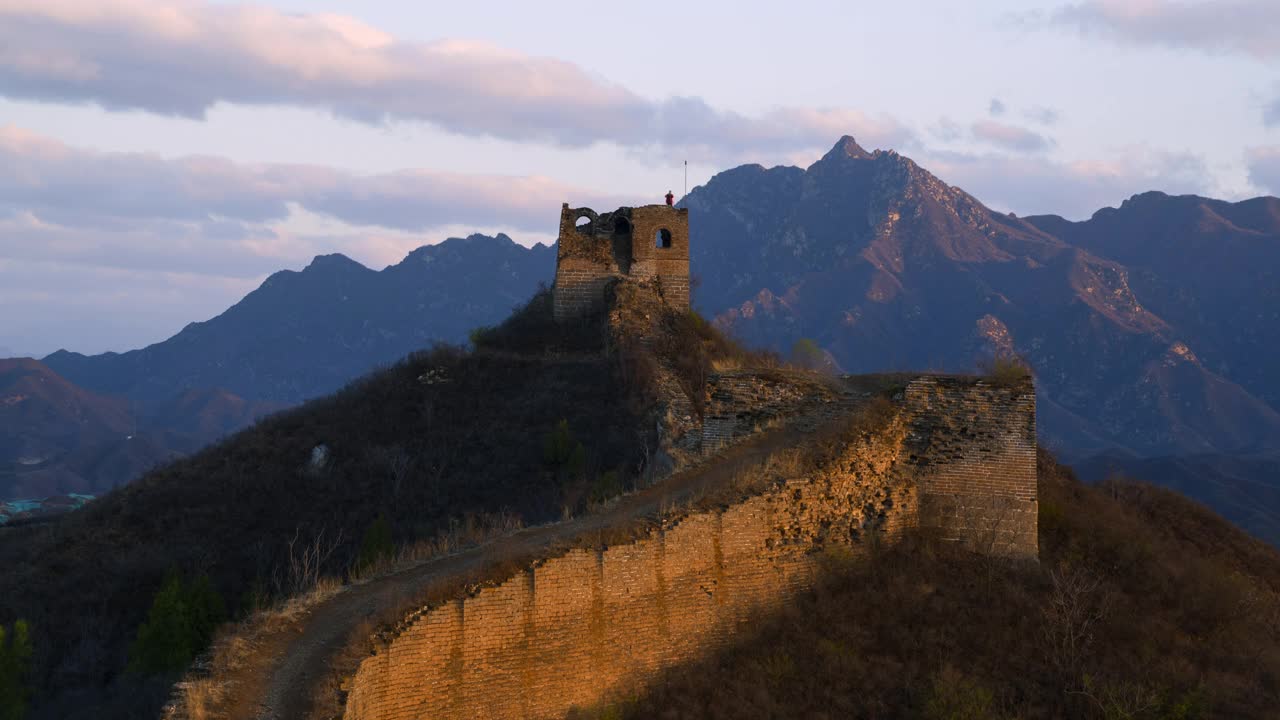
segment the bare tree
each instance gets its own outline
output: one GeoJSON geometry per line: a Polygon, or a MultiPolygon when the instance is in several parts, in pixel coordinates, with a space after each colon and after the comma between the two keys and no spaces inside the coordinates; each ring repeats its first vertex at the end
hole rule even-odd
{"type": "Polygon", "coordinates": [[[408,476],[414,460],[401,444],[388,447],[382,446],[373,448],[370,452],[371,459],[377,464],[382,465],[387,471],[393,497],[399,497],[404,481],[408,476]]]}
{"type": "Polygon", "coordinates": [[[326,542],[325,538],[326,530],[322,528],[309,542],[299,542],[301,537],[300,528],[296,528],[294,536],[288,543],[286,575],[282,580],[278,573],[275,582],[278,591],[288,589],[289,595],[299,595],[315,587],[319,580],[321,569],[341,544],[343,537],[343,531],[339,531],[331,541],[326,542]]]}
{"type": "Polygon", "coordinates": [[[1097,627],[1106,615],[1107,604],[1100,580],[1089,572],[1065,564],[1049,572],[1051,587],[1049,601],[1043,609],[1044,616],[1043,631],[1050,663],[1071,683],[1078,677],[1084,659],[1094,638],[1097,627]]]}

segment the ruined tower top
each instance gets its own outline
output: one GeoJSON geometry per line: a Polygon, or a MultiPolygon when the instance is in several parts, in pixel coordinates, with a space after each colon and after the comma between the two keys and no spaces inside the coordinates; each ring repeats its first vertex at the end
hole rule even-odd
{"type": "Polygon", "coordinates": [[[570,208],[566,202],[561,211],[554,295],[555,318],[562,320],[585,316],[603,310],[607,288],[611,283],[628,279],[654,281],[666,304],[679,311],[689,308],[689,250],[688,209],[663,205],[623,207],[608,213],[597,213],[589,208],[570,208]]]}

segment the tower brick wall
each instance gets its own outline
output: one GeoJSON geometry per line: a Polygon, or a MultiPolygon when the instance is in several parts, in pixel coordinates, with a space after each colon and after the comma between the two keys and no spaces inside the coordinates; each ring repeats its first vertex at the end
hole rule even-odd
{"type": "Polygon", "coordinates": [[[557,320],[564,321],[604,311],[610,283],[632,279],[657,280],[665,303],[678,311],[689,308],[689,248],[688,211],[663,205],[619,208],[613,212],[600,214],[589,208],[571,208],[565,203],[562,207],[557,248],[557,265],[554,286],[554,312],[557,320]]]}

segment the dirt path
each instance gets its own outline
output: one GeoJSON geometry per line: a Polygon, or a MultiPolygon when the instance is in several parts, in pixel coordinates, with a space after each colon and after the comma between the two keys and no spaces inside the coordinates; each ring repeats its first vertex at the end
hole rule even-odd
{"type": "Polygon", "coordinates": [[[411,598],[425,596],[435,585],[482,568],[500,558],[519,558],[532,555],[592,532],[631,520],[657,515],[664,505],[690,497],[705,488],[716,487],[728,482],[743,468],[762,461],[773,452],[794,446],[813,431],[818,422],[798,419],[784,427],[768,431],[729,447],[709,462],[684,470],[653,486],[627,496],[607,510],[568,521],[524,529],[469,550],[427,562],[413,568],[347,588],[315,606],[293,628],[266,639],[259,652],[272,660],[234,681],[235,695],[231,717],[264,720],[302,720],[323,709],[312,703],[327,681],[334,677],[333,662],[344,649],[354,629],[376,619],[379,612],[411,598]]]}

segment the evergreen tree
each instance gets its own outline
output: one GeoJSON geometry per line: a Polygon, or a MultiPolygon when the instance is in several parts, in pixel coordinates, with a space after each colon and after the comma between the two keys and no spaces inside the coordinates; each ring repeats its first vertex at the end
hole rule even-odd
{"type": "Polygon", "coordinates": [[[184,587],[181,576],[172,571],[167,577],[155,597],[147,619],[140,627],[130,653],[130,670],[144,673],[160,673],[181,671],[211,642],[215,629],[225,616],[225,607],[221,597],[213,588],[207,575],[198,576],[188,587],[184,587]]]}
{"type": "Polygon", "coordinates": [[[395,549],[390,526],[383,513],[366,530],[361,543],[357,565],[360,571],[368,570],[382,560],[390,558],[394,553],[395,549]]]}
{"type": "Polygon", "coordinates": [[[33,651],[28,624],[22,620],[16,620],[11,631],[0,624],[0,720],[19,720],[24,716],[30,692],[26,676],[30,669],[30,663],[33,651]]]}

